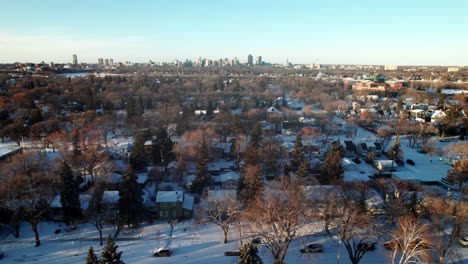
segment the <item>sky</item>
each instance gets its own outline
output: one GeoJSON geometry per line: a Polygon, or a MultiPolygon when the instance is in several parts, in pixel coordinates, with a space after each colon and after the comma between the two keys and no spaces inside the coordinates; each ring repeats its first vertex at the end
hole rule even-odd
{"type": "Polygon", "coordinates": [[[195,59],[199,57],[213,59],[238,57],[241,62],[246,62],[248,54],[262,57],[265,62],[284,63],[288,60],[292,63],[350,64],[445,65],[468,65],[468,0],[397,0],[387,1],[351,0],[204,0],[0,0],[0,63],[23,62],[71,62],[73,53],[77,55],[79,62],[97,63],[98,58],[113,58],[114,62],[123,61],[139,62],[195,59]]]}

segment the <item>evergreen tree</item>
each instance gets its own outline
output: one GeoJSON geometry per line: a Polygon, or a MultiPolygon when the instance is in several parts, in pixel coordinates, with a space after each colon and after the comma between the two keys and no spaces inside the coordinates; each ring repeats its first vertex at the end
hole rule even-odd
{"type": "Polygon", "coordinates": [[[257,196],[262,193],[263,184],[259,164],[255,165],[246,165],[243,169],[238,189],[239,193],[239,198],[242,203],[246,205],[250,204],[250,202],[254,201],[257,196]]]}
{"type": "Polygon", "coordinates": [[[117,252],[118,245],[116,245],[112,238],[109,235],[106,241],[106,243],[105,247],[102,252],[101,257],[100,264],[124,264],[124,262],[120,260],[122,253],[123,252],[117,252]]]}
{"type": "Polygon", "coordinates": [[[145,168],[147,164],[147,156],[146,151],[144,147],[144,140],[143,136],[139,133],[135,136],[134,143],[134,145],[131,153],[129,158],[129,162],[131,167],[134,171],[139,171],[145,169],[145,168]]]}
{"type": "Polygon", "coordinates": [[[263,263],[262,259],[258,256],[258,246],[254,243],[252,241],[248,241],[242,245],[240,249],[239,264],[263,264],[263,263]]]}
{"type": "Polygon", "coordinates": [[[86,264],[99,264],[99,260],[97,256],[94,251],[93,247],[91,246],[89,249],[86,261],[86,264]]]}
{"type": "Polygon", "coordinates": [[[293,171],[297,171],[300,165],[305,161],[305,157],[303,152],[302,135],[301,133],[297,133],[296,138],[294,145],[294,148],[292,154],[291,166],[290,167],[293,171]]]}
{"type": "Polygon", "coordinates": [[[398,160],[402,160],[403,158],[403,152],[401,148],[400,140],[399,139],[399,135],[397,135],[395,140],[392,145],[389,149],[387,153],[387,157],[391,160],[392,160],[392,168],[391,168],[393,171],[393,166],[395,161],[398,160]]]}
{"type": "Polygon", "coordinates": [[[201,194],[203,190],[204,187],[208,185],[209,181],[210,181],[208,171],[208,147],[205,138],[203,138],[202,143],[201,147],[200,145],[199,153],[196,166],[196,177],[193,182],[191,188],[191,192],[201,194]]]}
{"type": "Polygon", "coordinates": [[[71,220],[81,217],[81,208],[79,196],[79,179],[73,175],[73,171],[65,160],[62,165],[59,173],[61,180],[61,201],[64,218],[64,222],[69,225],[71,220]]]}
{"type": "Polygon", "coordinates": [[[130,226],[131,224],[134,229],[141,223],[144,211],[143,200],[142,196],[143,192],[137,181],[137,177],[131,170],[127,170],[124,175],[119,187],[119,217],[122,222],[123,223],[130,226]]]}
{"type": "Polygon", "coordinates": [[[161,164],[166,165],[170,162],[174,160],[175,156],[173,152],[172,151],[174,143],[173,142],[164,128],[159,128],[156,135],[156,139],[153,141],[152,156],[153,162],[156,164],[163,163],[161,164]]]}
{"type": "Polygon", "coordinates": [[[78,130],[76,128],[74,131],[73,129],[71,141],[72,141],[72,146],[71,159],[73,163],[73,165],[78,165],[82,153],[80,143],[80,135],[78,130]]]}
{"type": "Polygon", "coordinates": [[[344,174],[344,169],[342,163],[342,158],[343,148],[339,142],[333,142],[330,149],[327,153],[326,157],[321,166],[321,174],[319,180],[321,184],[331,184],[336,183],[342,181],[344,174]]]}

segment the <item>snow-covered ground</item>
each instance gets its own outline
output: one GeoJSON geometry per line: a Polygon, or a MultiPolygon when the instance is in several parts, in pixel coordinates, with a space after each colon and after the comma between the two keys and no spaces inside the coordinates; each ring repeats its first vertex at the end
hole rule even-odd
{"type": "MultiPolygon", "coordinates": [[[[224,257],[224,252],[238,249],[240,242],[238,229],[234,227],[229,232],[229,243],[222,244],[222,230],[214,224],[198,224],[194,221],[179,222],[175,227],[171,238],[169,224],[160,222],[145,225],[134,231],[123,230],[116,242],[119,246],[119,250],[123,251],[122,258],[126,263],[211,263],[230,264],[237,263],[237,257],[224,257]],[[173,249],[173,256],[156,258],[152,256],[153,249],[168,246],[173,249]]],[[[39,227],[42,243],[41,247],[34,247],[33,235],[29,224],[23,224],[21,231],[21,238],[17,239],[9,237],[0,242],[0,249],[6,254],[3,263],[37,263],[78,264],[85,263],[87,251],[91,245],[99,256],[103,247],[99,245],[97,232],[90,224],[82,224],[74,231],[66,232],[64,224],[44,222],[39,227]],[[56,229],[62,229],[61,234],[53,234],[56,229]]],[[[350,263],[345,248],[335,240],[328,237],[323,230],[323,223],[317,220],[304,226],[291,244],[286,259],[286,263],[350,263]],[[324,253],[302,254],[298,250],[306,244],[313,242],[322,243],[324,247],[324,253]]],[[[384,249],[382,245],[378,245],[376,250],[367,253],[362,260],[362,264],[388,263],[388,251],[384,249]]],[[[258,252],[265,263],[273,263],[273,258],[263,245],[258,252]]],[[[468,250],[459,248],[464,257],[465,262],[468,263],[468,250]]],[[[104,232],[106,236],[115,231],[109,226],[104,232]]],[[[243,238],[249,238],[248,231],[244,229],[243,238]]]]}

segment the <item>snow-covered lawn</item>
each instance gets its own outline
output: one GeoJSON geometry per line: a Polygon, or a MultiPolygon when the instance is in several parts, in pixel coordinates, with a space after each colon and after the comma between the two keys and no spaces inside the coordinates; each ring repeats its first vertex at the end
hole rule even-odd
{"type": "MultiPolygon", "coordinates": [[[[213,224],[198,224],[193,221],[179,222],[174,229],[172,238],[170,235],[170,227],[167,223],[159,222],[145,225],[134,231],[123,229],[116,242],[119,246],[119,250],[123,251],[122,258],[126,263],[221,263],[230,264],[237,263],[237,257],[225,257],[223,252],[237,250],[239,246],[239,230],[234,227],[229,231],[229,244],[222,244],[222,230],[213,224]],[[152,256],[153,249],[170,246],[174,252],[173,256],[156,258],[152,256]]],[[[29,224],[23,224],[21,231],[21,238],[17,239],[10,236],[6,239],[0,242],[0,250],[6,253],[2,263],[35,263],[80,264],[85,263],[88,248],[92,245],[99,256],[102,248],[99,244],[96,230],[89,224],[80,224],[76,230],[67,233],[63,224],[47,222],[42,222],[39,227],[42,243],[41,247],[34,247],[33,235],[29,224]],[[61,229],[61,234],[54,234],[55,229],[61,229]]],[[[323,223],[317,220],[304,226],[291,244],[286,259],[286,263],[336,263],[340,257],[339,263],[350,263],[345,248],[335,240],[328,237],[323,230],[323,223]],[[298,250],[306,244],[313,242],[322,243],[324,247],[324,253],[302,254],[298,250]]],[[[378,245],[376,250],[366,253],[361,264],[387,263],[389,251],[384,250],[382,245],[378,245]]],[[[263,245],[258,252],[265,263],[273,263],[273,258],[263,245]]],[[[460,248],[460,252],[464,255],[465,260],[468,261],[468,250],[460,248]]],[[[104,231],[106,236],[114,231],[111,226],[104,231]]],[[[248,230],[244,228],[243,233],[244,239],[249,237],[248,230]]]]}

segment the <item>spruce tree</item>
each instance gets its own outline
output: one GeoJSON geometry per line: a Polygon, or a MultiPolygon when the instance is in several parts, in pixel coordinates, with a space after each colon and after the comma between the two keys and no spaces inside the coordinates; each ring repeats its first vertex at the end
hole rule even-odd
{"type": "Polygon", "coordinates": [[[116,245],[112,238],[109,235],[106,241],[106,243],[105,247],[102,252],[101,257],[100,264],[124,264],[124,262],[120,260],[122,252],[117,252],[118,245],[116,245]]]}
{"type": "Polygon", "coordinates": [[[65,160],[62,165],[59,173],[61,180],[61,192],[60,190],[62,209],[63,211],[64,221],[68,226],[71,220],[81,217],[81,206],[79,196],[79,182],[78,178],[74,176],[72,170],[65,160]]]}
{"type": "Polygon", "coordinates": [[[86,264],[99,264],[99,260],[97,256],[94,251],[93,247],[91,246],[88,251],[86,262],[86,264]]]}
{"type": "Polygon", "coordinates": [[[152,156],[153,162],[156,164],[163,163],[161,164],[165,165],[174,160],[175,157],[173,152],[172,151],[174,143],[173,142],[164,128],[159,128],[156,135],[156,140],[153,141],[152,156]]]}
{"type": "Polygon", "coordinates": [[[137,181],[137,177],[131,170],[127,170],[124,174],[121,182],[119,188],[119,217],[123,223],[130,226],[130,225],[134,228],[138,227],[142,220],[144,211],[143,200],[142,196],[143,192],[137,181]]]}
{"type": "Polygon", "coordinates": [[[242,245],[240,249],[239,264],[261,264],[263,263],[262,259],[258,256],[258,246],[251,241],[248,241],[242,245]]]}
{"type": "Polygon", "coordinates": [[[191,188],[191,192],[201,194],[205,186],[207,186],[210,180],[208,172],[208,147],[205,138],[203,138],[202,143],[201,147],[200,145],[199,153],[196,166],[196,177],[193,182],[191,188]]]}
{"type": "Polygon", "coordinates": [[[305,157],[303,152],[302,135],[303,134],[299,133],[296,135],[296,139],[294,144],[294,148],[292,154],[291,168],[293,171],[297,171],[300,165],[305,161],[305,157]]]}
{"type": "Polygon", "coordinates": [[[397,136],[391,147],[389,149],[387,153],[387,157],[391,160],[395,161],[397,160],[401,160],[403,157],[403,153],[401,147],[401,145],[398,134],[397,136]]]}
{"type": "Polygon", "coordinates": [[[321,184],[331,184],[336,183],[343,180],[344,174],[344,169],[342,163],[342,156],[343,148],[339,142],[333,142],[330,149],[327,153],[326,157],[321,166],[321,174],[319,180],[321,184]]]}
{"type": "Polygon", "coordinates": [[[144,140],[143,136],[139,133],[135,136],[134,143],[134,145],[131,153],[129,158],[129,162],[131,167],[134,171],[139,171],[145,169],[146,166],[148,161],[147,160],[146,151],[144,147],[144,140]]]}

